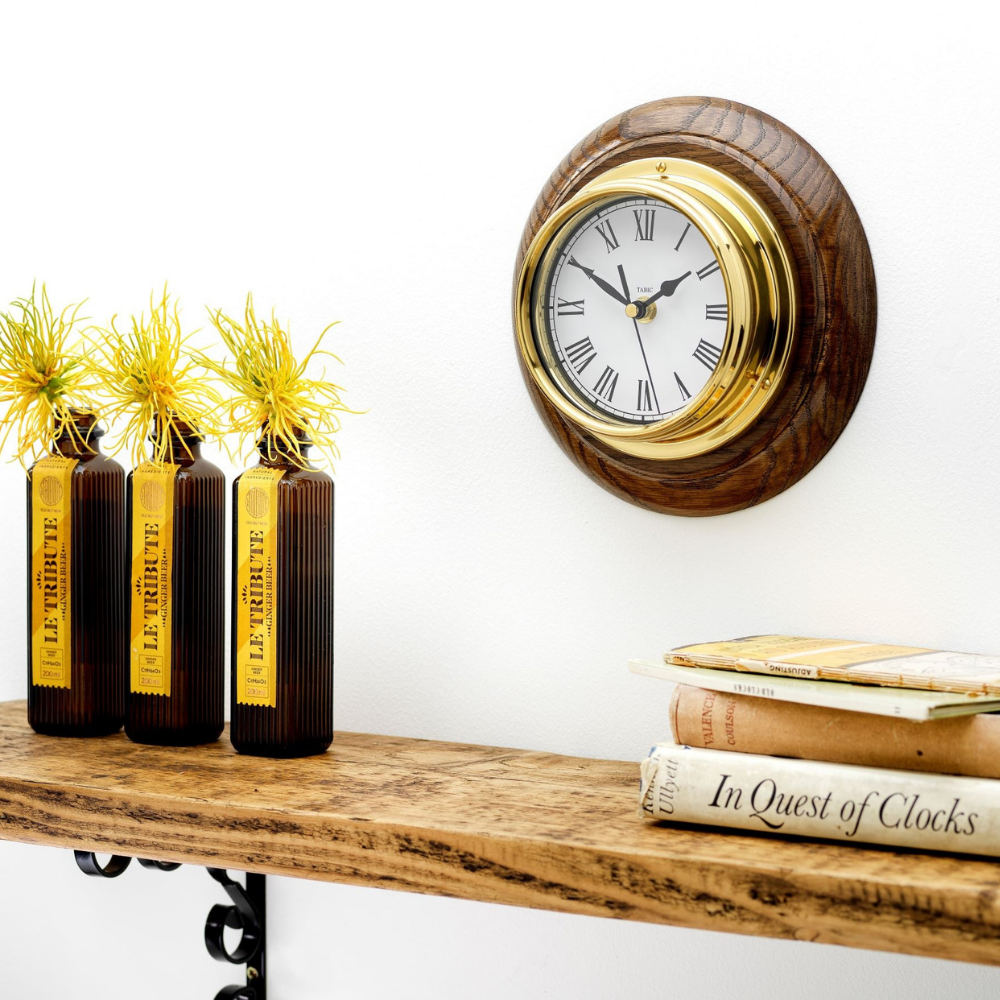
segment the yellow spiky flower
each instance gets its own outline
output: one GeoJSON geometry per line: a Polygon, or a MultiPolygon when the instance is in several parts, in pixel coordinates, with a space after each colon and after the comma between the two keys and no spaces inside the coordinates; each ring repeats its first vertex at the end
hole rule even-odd
{"type": "Polygon", "coordinates": [[[221,433],[213,417],[224,402],[188,343],[192,334],[183,335],[177,303],[172,303],[166,285],[159,300],[151,293],[149,315],[131,316],[130,328],[120,333],[114,316],[108,329],[92,328],[90,338],[92,350],[85,359],[85,368],[97,383],[109,420],[121,420],[122,428],[116,442],[115,453],[127,447],[135,466],[145,459],[147,438],[153,443],[152,463],[165,464],[174,434],[194,429],[202,436],[216,437],[221,433]]]}
{"type": "Polygon", "coordinates": [[[307,367],[318,356],[340,359],[320,347],[324,336],[337,323],[331,323],[322,331],[311,349],[299,363],[295,360],[287,327],[282,327],[273,312],[270,321],[259,321],[255,314],[252,295],[248,295],[242,322],[216,310],[209,310],[210,318],[231,356],[222,362],[203,356],[203,363],[215,373],[232,395],[227,407],[231,429],[239,435],[239,451],[246,453],[248,440],[257,448],[266,440],[270,459],[282,453],[302,468],[309,464],[301,445],[310,442],[331,462],[340,455],[334,438],[341,426],[338,412],[353,412],[341,400],[342,388],[327,379],[324,371],[316,378],[306,376],[307,367]]]}
{"type": "Polygon", "coordinates": [[[0,313],[0,449],[6,446],[9,436],[14,432],[16,439],[16,457],[26,469],[30,462],[50,452],[56,437],[68,432],[80,447],[87,448],[74,423],[73,411],[94,412],[85,372],[69,345],[82,303],[68,306],[57,314],[53,309],[44,284],[38,299],[34,285],[29,298],[15,300],[12,304],[13,313],[0,313]]]}

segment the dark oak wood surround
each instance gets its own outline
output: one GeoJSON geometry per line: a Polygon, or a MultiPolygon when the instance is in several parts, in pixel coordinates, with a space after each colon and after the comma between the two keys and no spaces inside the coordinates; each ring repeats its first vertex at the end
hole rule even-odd
{"type": "Polygon", "coordinates": [[[24,702],[0,704],[0,839],[464,898],[575,913],[890,951],[1000,965],[1000,866],[993,861],[652,824],[637,819],[638,763],[568,757],[549,753],[338,732],[328,753],[307,759],[279,760],[238,755],[227,741],[180,749],[132,744],[122,734],[94,739],[68,739],[35,735],[27,725],[24,702]]]}
{"type": "Polygon", "coordinates": [[[543,188],[524,231],[515,270],[517,275],[531,239],[552,212],[602,171],[633,159],[660,155],[698,160],[728,173],[753,191],[773,213],[791,245],[798,273],[799,315],[790,372],[783,389],[760,419],[740,437],[707,455],[659,463],[623,455],[563,418],[536,388],[521,359],[522,373],[536,408],[562,448],[592,478],[618,496],[649,509],[671,514],[708,515],[740,510],[774,497],[807,474],[832,446],[848,422],[861,395],[873,354],[876,323],[876,296],[873,266],[863,227],[848,194],[828,164],[803,138],[769,115],[740,103],[713,98],[683,97],[657,101],[634,108],[600,126],[570,152],[543,188]]]}

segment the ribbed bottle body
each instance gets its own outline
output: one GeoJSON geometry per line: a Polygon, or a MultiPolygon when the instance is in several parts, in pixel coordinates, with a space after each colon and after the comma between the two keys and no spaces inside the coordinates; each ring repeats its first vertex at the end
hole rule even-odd
{"type": "MultiPolygon", "coordinates": [[[[33,490],[35,467],[29,474],[27,489],[28,551],[28,723],[39,733],[76,737],[103,735],[119,731],[124,721],[127,660],[122,639],[126,629],[125,582],[125,473],[120,464],[102,454],[64,447],[53,452],[76,460],[69,475],[71,532],[69,581],[71,612],[69,687],[33,684],[32,602],[34,590],[39,586],[38,571],[32,565],[34,519],[33,490]]],[[[90,442],[96,451],[100,431],[93,433],[90,442]]]]}
{"type": "Polygon", "coordinates": [[[272,757],[300,757],[324,752],[333,740],[333,627],[334,485],[331,478],[320,470],[263,462],[257,468],[269,467],[283,470],[277,485],[277,507],[274,523],[276,558],[273,580],[275,641],[274,658],[274,706],[243,703],[237,665],[239,604],[244,600],[239,581],[239,512],[241,475],[233,485],[233,534],[231,698],[231,740],[240,753],[272,757]]]}
{"type": "MultiPolygon", "coordinates": [[[[200,456],[200,446],[189,441],[191,454],[176,446],[172,461],[178,465],[173,481],[173,507],[170,605],[169,694],[137,692],[131,668],[125,723],[126,734],[136,742],[159,745],[180,746],[210,742],[218,738],[224,727],[224,631],[225,597],[224,572],[225,480],[221,470],[200,456]]],[[[127,478],[128,538],[133,536],[135,470],[127,478]]],[[[129,583],[131,602],[142,586],[133,573],[129,583]]],[[[135,637],[129,636],[124,642],[133,661],[136,655],[128,644],[135,637]]]]}

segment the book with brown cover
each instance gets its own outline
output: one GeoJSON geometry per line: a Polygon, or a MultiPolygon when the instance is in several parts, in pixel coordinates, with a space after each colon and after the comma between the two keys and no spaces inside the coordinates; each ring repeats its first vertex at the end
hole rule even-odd
{"type": "Polygon", "coordinates": [[[1000,712],[920,722],[736,694],[727,694],[684,685],[676,686],[669,713],[675,742],[693,747],[875,767],[993,778],[1000,778],[1000,712]]]}

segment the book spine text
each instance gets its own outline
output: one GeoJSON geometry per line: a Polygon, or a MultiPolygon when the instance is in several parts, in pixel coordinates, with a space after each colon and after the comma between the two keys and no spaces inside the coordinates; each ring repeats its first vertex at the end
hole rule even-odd
{"type": "Polygon", "coordinates": [[[984,714],[922,722],[817,706],[787,703],[733,693],[722,693],[686,685],[676,686],[670,710],[673,737],[675,742],[701,748],[878,767],[1000,779],[1000,715],[984,714]]]}
{"type": "Polygon", "coordinates": [[[658,743],[641,766],[640,814],[650,820],[667,820],[850,842],[1000,856],[1000,785],[988,780],[729,753],[658,743]]]}

